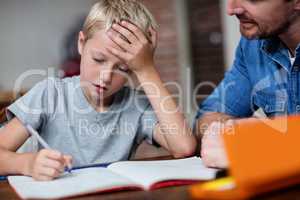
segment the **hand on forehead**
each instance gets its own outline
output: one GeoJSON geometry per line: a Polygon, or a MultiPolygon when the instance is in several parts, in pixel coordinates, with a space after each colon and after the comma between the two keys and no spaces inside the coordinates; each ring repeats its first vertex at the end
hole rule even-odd
{"type": "Polygon", "coordinates": [[[100,34],[103,34],[103,42],[104,42],[103,44],[105,48],[109,48],[111,47],[115,48],[119,50],[122,50],[119,45],[118,45],[113,41],[112,41],[106,33],[106,31],[104,31],[100,34]]]}
{"type": "Polygon", "coordinates": [[[95,43],[96,49],[97,49],[103,54],[107,57],[108,57],[116,61],[121,62],[120,59],[115,56],[106,49],[115,48],[119,50],[123,50],[121,48],[108,37],[105,30],[101,30],[96,33],[95,32],[94,39],[96,41],[92,41],[95,43]]]}

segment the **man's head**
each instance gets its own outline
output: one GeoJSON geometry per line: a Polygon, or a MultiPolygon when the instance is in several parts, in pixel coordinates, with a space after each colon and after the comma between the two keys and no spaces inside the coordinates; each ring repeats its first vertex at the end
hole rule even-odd
{"type": "Polygon", "coordinates": [[[110,45],[116,48],[121,48],[110,40],[106,33],[108,29],[110,29],[113,23],[118,23],[122,20],[126,20],[136,25],[144,32],[146,36],[150,36],[149,31],[150,27],[156,28],[156,23],[150,12],[137,0],[99,0],[92,8],[88,16],[87,17],[82,30],[79,34],[78,45],[78,49],[81,56],[81,81],[84,82],[85,92],[89,97],[108,97],[112,95],[121,88],[123,87],[127,80],[126,78],[127,68],[121,60],[110,53],[107,49],[110,45]]]}
{"type": "Polygon", "coordinates": [[[229,15],[236,15],[240,22],[240,30],[242,35],[250,39],[261,38],[266,38],[279,35],[287,31],[294,22],[299,19],[300,5],[300,0],[228,0],[227,7],[227,11],[229,15]]]}

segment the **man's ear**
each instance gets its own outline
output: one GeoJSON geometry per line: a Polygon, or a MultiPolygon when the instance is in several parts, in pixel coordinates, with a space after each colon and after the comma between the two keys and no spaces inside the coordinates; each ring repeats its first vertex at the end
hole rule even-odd
{"type": "Polygon", "coordinates": [[[79,32],[78,41],[78,51],[81,56],[83,51],[83,50],[86,40],[84,33],[81,31],[79,32]]]}

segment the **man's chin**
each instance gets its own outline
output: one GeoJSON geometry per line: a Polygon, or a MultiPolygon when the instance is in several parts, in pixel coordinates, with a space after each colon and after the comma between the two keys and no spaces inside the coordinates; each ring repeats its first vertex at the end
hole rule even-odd
{"type": "Polygon", "coordinates": [[[248,39],[251,40],[260,38],[260,35],[257,31],[245,30],[241,28],[240,31],[242,35],[243,36],[248,39]]]}
{"type": "Polygon", "coordinates": [[[259,30],[258,28],[254,27],[250,29],[246,29],[242,27],[240,27],[240,32],[242,35],[244,37],[250,40],[261,39],[266,39],[271,38],[280,34],[281,33],[282,33],[281,29],[275,30],[271,32],[263,31],[259,30]]]}

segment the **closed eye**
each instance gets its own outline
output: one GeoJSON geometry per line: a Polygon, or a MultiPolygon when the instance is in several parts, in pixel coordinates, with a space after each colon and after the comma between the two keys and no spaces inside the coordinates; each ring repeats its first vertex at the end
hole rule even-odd
{"type": "Polygon", "coordinates": [[[98,63],[102,63],[106,61],[103,59],[99,59],[93,58],[94,61],[98,63]]]}
{"type": "Polygon", "coordinates": [[[260,1],[258,0],[247,0],[252,3],[256,3],[260,1]]]}

